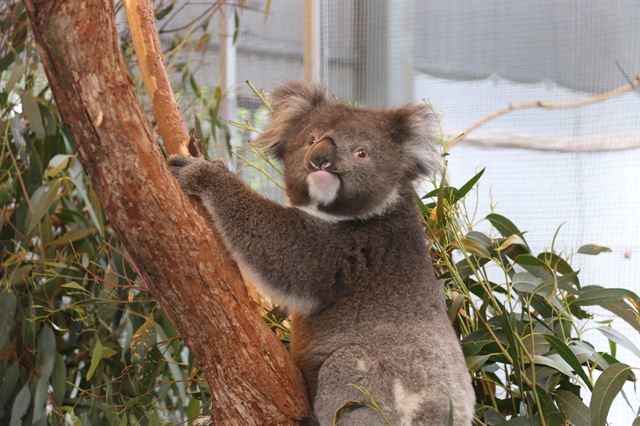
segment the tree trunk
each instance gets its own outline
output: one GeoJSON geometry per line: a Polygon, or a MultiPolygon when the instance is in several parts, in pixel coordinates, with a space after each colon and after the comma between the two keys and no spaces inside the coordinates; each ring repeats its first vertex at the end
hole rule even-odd
{"type": "Polygon", "coordinates": [[[134,86],[125,69],[120,53],[113,0],[51,1],[25,0],[37,46],[60,114],[76,145],[79,155],[112,226],[129,253],[149,289],[172,319],[203,370],[213,393],[213,420],[220,425],[243,425],[288,424],[291,416],[308,415],[310,411],[301,376],[285,349],[257,313],[235,266],[216,242],[206,223],[179,189],[166,166],[145,113],[136,95],[134,86]]]}

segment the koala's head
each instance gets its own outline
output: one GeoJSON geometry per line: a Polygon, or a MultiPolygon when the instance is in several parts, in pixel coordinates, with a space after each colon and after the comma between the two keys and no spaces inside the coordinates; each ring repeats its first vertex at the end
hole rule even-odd
{"type": "Polygon", "coordinates": [[[410,105],[395,109],[367,109],[327,100],[321,87],[301,82],[294,82],[276,88],[272,94],[273,121],[255,144],[283,162],[287,195],[292,205],[329,220],[371,217],[384,211],[396,201],[400,192],[419,176],[429,175],[438,167],[440,156],[432,129],[436,119],[432,111],[427,105],[410,105]]]}

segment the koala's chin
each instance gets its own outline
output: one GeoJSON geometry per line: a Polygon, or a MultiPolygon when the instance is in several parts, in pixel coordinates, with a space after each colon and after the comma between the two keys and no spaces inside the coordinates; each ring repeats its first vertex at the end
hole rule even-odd
{"type": "Polygon", "coordinates": [[[338,176],[330,171],[322,170],[312,171],[307,177],[308,191],[313,203],[324,205],[328,205],[336,199],[340,186],[340,180],[338,176]]]}
{"type": "MultiPolygon", "coordinates": [[[[286,192],[291,208],[278,205],[253,192],[219,162],[171,157],[169,165],[184,191],[201,197],[223,242],[238,263],[246,281],[292,312],[291,353],[304,376],[319,425],[333,425],[334,415],[346,402],[363,399],[354,384],[367,389],[391,424],[437,426],[442,425],[469,426],[473,417],[475,397],[459,341],[447,316],[443,295],[428,256],[427,245],[411,185],[416,178],[431,174],[438,166],[440,157],[437,140],[433,135],[434,114],[423,104],[385,110],[359,108],[328,100],[321,88],[298,82],[281,86],[272,93],[273,121],[255,144],[283,162],[286,192]]],[[[339,425],[383,425],[387,421],[366,407],[345,412],[338,420],[339,425]]]]}

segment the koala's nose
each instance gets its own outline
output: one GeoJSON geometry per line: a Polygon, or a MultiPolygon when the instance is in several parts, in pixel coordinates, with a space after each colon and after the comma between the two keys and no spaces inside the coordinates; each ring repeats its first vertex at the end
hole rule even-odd
{"type": "Polygon", "coordinates": [[[324,138],[313,145],[307,155],[307,165],[312,170],[325,170],[330,168],[335,161],[336,153],[336,146],[334,142],[331,138],[324,138]]]}

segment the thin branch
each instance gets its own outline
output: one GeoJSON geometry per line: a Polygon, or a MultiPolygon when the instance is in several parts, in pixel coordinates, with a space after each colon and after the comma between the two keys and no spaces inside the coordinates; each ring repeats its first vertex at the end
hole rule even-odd
{"type": "Polygon", "coordinates": [[[640,75],[638,75],[628,83],[605,92],[589,97],[582,98],[575,101],[558,102],[548,101],[533,101],[511,104],[486,116],[465,130],[457,137],[446,145],[447,150],[487,123],[516,110],[520,110],[538,108],[550,110],[569,109],[577,108],[601,102],[633,90],[640,86],[640,75]]]}
{"type": "Polygon", "coordinates": [[[189,155],[188,144],[190,139],[188,131],[178,107],[172,91],[167,73],[162,61],[162,53],[156,27],[153,9],[150,0],[125,0],[124,5],[131,32],[134,48],[147,93],[151,101],[152,110],[157,123],[158,132],[163,140],[168,154],[189,155]]]}

